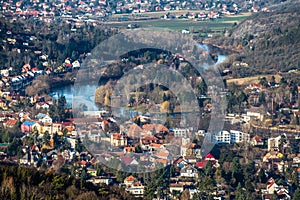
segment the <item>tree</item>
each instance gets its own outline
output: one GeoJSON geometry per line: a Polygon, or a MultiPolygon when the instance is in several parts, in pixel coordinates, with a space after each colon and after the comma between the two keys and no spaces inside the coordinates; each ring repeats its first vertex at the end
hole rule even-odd
{"type": "Polygon", "coordinates": [[[10,136],[8,131],[6,130],[2,130],[1,138],[2,142],[7,143],[9,143],[10,139],[10,136]]]}
{"type": "Polygon", "coordinates": [[[160,111],[163,112],[170,112],[170,102],[169,101],[165,101],[161,104],[161,108],[160,111]]]}
{"type": "Polygon", "coordinates": [[[300,189],[298,188],[297,188],[293,195],[292,200],[299,200],[300,198],[300,189]]]}
{"type": "Polygon", "coordinates": [[[295,120],[295,124],[298,125],[300,125],[299,115],[296,114],[295,120]]]}
{"type": "Polygon", "coordinates": [[[266,96],[264,92],[263,91],[259,93],[259,101],[258,99],[259,103],[259,104],[263,104],[266,103],[266,96]]]}
{"type": "Polygon", "coordinates": [[[79,152],[82,152],[84,149],[84,145],[83,145],[81,140],[79,136],[77,134],[76,138],[76,141],[75,150],[79,152]]]}
{"type": "Polygon", "coordinates": [[[259,168],[258,178],[260,183],[265,183],[267,181],[267,177],[265,173],[265,170],[261,168],[260,170],[259,168]]]}
{"type": "Polygon", "coordinates": [[[45,131],[43,135],[43,143],[46,145],[50,145],[50,139],[51,137],[48,131],[45,131]]]}
{"type": "Polygon", "coordinates": [[[231,176],[234,181],[235,181],[234,184],[235,186],[238,182],[239,183],[243,182],[244,178],[244,176],[242,170],[242,166],[241,166],[237,157],[236,156],[233,160],[232,172],[231,176]]]}
{"type": "Polygon", "coordinates": [[[241,186],[241,184],[239,183],[235,191],[235,200],[245,200],[246,198],[245,192],[241,186]]]}
{"type": "Polygon", "coordinates": [[[270,85],[273,86],[276,84],[276,80],[274,76],[272,76],[270,81],[270,85]]]}
{"type": "Polygon", "coordinates": [[[267,77],[262,77],[259,82],[262,86],[267,87],[268,87],[268,82],[266,78],[267,77]]]}
{"type": "Polygon", "coordinates": [[[180,197],[180,199],[185,200],[189,200],[190,198],[190,194],[188,189],[185,189],[182,193],[180,197]]]}
{"type": "Polygon", "coordinates": [[[58,120],[60,121],[64,121],[65,119],[66,104],[66,100],[65,96],[60,96],[58,97],[57,106],[57,112],[58,112],[57,114],[59,118],[58,120]]]}
{"type": "Polygon", "coordinates": [[[11,142],[8,148],[8,154],[12,156],[16,156],[17,155],[21,156],[23,154],[22,147],[22,141],[20,139],[14,138],[12,142],[12,144],[11,142]]]}

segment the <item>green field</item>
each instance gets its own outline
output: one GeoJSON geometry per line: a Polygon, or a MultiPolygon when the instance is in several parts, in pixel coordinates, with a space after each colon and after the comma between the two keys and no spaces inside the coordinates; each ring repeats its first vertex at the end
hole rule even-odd
{"type": "Polygon", "coordinates": [[[223,18],[212,20],[204,21],[192,19],[157,19],[141,20],[119,21],[114,21],[106,22],[107,25],[120,28],[124,28],[128,26],[130,24],[136,24],[143,28],[151,27],[166,28],[173,30],[180,30],[187,29],[187,30],[200,32],[211,33],[221,32],[225,30],[226,29],[230,29],[235,25],[248,18],[250,14],[246,13],[244,14],[231,16],[227,16],[223,18]]]}

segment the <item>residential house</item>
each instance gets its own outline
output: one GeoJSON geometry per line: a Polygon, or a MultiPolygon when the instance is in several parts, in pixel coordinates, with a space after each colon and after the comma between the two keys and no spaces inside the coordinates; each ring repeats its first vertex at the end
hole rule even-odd
{"type": "Polygon", "coordinates": [[[264,141],[263,141],[262,137],[261,137],[257,135],[256,135],[253,137],[252,138],[250,142],[252,146],[263,146],[264,145],[264,141]]]}
{"type": "Polygon", "coordinates": [[[212,166],[215,167],[219,167],[218,160],[216,159],[215,158],[212,154],[208,153],[210,154],[207,154],[204,158],[204,160],[196,163],[196,165],[199,169],[203,169],[206,165],[208,162],[209,161],[210,161],[212,166]]]}
{"type": "Polygon", "coordinates": [[[267,200],[268,198],[269,200],[271,196],[275,194],[276,196],[277,194],[277,199],[286,200],[290,200],[291,198],[291,196],[289,194],[288,189],[281,185],[278,185],[272,177],[267,181],[267,188],[263,190],[262,191],[262,199],[267,200]]]}
{"type": "Polygon", "coordinates": [[[134,154],[135,150],[135,147],[124,147],[124,153],[128,153],[133,152],[134,154]]]}
{"type": "Polygon", "coordinates": [[[97,175],[97,170],[96,169],[88,168],[87,169],[87,173],[89,176],[96,177],[97,175]]]}
{"type": "Polygon", "coordinates": [[[44,109],[48,110],[49,109],[49,105],[45,102],[40,102],[36,103],[36,109],[44,109]]]}
{"type": "Polygon", "coordinates": [[[196,163],[198,159],[197,158],[196,156],[192,155],[190,156],[185,156],[184,158],[187,162],[192,164],[196,163]]]}
{"type": "Polygon", "coordinates": [[[163,125],[159,124],[144,124],[142,127],[143,130],[149,133],[156,134],[168,134],[170,132],[168,128],[163,125]]]}
{"type": "Polygon", "coordinates": [[[37,122],[31,121],[26,121],[22,123],[21,126],[21,131],[22,133],[27,132],[32,132],[33,128],[32,130],[34,124],[37,122]]]}
{"type": "Polygon", "coordinates": [[[282,153],[278,153],[277,151],[271,151],[267,153],[263,158],[263,162],[270,162],[274,164],[274,162],[280,162],[284,156],[283,155],[282,153]]]}
{"type": "Polygon", "coordinates": [[[9,110],[8,109],[6,102],[1,99],[0,100],[0,108],[5,111],[5,110],[9,110]]]}
{"type": "Polygon", "coordinates": [[[189,166],[182,168],[180,171],[180,176],[183,177],[197,178],[198,176],[197,169],[191,166],[189,166]]]}
{"type": "Polygon", "coordinates": [[[137,180],[134,176],[130,175],[130,176],[125,178],[124,180],[124,184],[128,187],[132,185],[133,183],[137,181],[137,180]]]}
{"type": "Polygon", "coordinates": [[[17,124],[17,120],[15,119],[8,119],[7,121],[3,123],[4,127],[7,128],[12,128],[17,124]]]}
{"type": "Polygon", "coordinates": [[[165,149],[164,145],[163,144],[151,143],[149,145],[149,151],[159,151],[165,149]]]}
{"type": "Polygon", "coordinates": [[[95,176],[97,177],[93,177],[87,180],[87,182],[90,182],[97,185],[102,184],[104,184],[109,185],[113,183],[113,179],[111,177],[103,176],[95,176]]]}
{"type": "Polygon", "coordinates": [[[149,151],[149,145],[152,143],[158,143],[159,139],[155,136],[151,135],[146,135],[148,136],[142,137],[140,139],[140,145],[142,149],[147,151],[148,149],[149,151]]]}
{"type": "Polygon", "coordinates": [[[139,164],[137,160],[134,158],[128,156],[124,156],[120,159],[126,166],[133,165],[138,165],[139,164]]]}
{"type": "Polygon", "coordinates": [[[143,197],[144,191],[144,186],[139,182],[136,183],[132,185],[132,186],[125,189],[125,191],[126,191],[132,194],[133,196],[138,197],[143,197]]]}
{"type": "Polygon", "coordinates": [[[128,129],[127,132],[128,137],[133,138],[139,138],[141,135],[143,131],[143,129],[139,126],[136,124],[131,124],[128,129]]]}
{"type": "Polygon", "coordinates": [[[169,185],[169,189],[171,194],[174,195],[174,193],[178,192],[181,193],[183,192],[184,188],[183,184],[175,183],[177,184],[171,184],[169,185]]]}
{"type": "Polygon", "coordinates": [[[247,111],[246,115],[250,117],[251,118],[255,118],[261,120],[259,121],[263,121],[264,117],[264,109],[260,107],[252,107],[247,111]]]}
{"type": "Polygon", "coordinates": [[[111,137],[110,142],[112,146],[118,147],[127,146],[127,138],[124,134],[114,133],[110,135],[112,136],[111,137]]]}
{"type": "Polygon", "coordinates": [[[279,188],[281,189],[277,190],[276,195],[277,193],[278,199],[282,200],[280,199],[285,200],[291,200],[292,199],[290,195],[289,194],[288,190],[285,188],[279,188]]]}
{"type": "Polygon", "coordinates": [[[271,177],[267,182],[267,188],[268,194],[274,194],[274,193],[278,188],[278,186],[273,178],[271,177]]]}
{"type": "MultiPolygon", "coordinates": [[[[48,123],[36,122],[36,123],[32,125],[32,130],[37,130],[39,134],[43,134],[47,131],[50,135],[52,135],[57,132],[58,134],[62,129],[62,124],[60,123],[48,123]]],[[[45,122],[47,120],[46,118],[45,122]]],[[[52,119],[51,120],[52,122],[52,119]]]]}
{"type": "Polygon", "coordinates": [[[275,150],[273,151],[278,151],[279,149],[280,142],[281,138],[281,136],[277,136],[279,137],[272,138],[268,138],[268,151],[275,150]]]}

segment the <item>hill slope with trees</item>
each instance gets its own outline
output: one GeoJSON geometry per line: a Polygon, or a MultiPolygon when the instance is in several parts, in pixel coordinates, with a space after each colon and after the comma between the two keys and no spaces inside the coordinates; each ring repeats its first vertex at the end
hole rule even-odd
{"type": "Polygon", "coordinates": [[[242,50],[240,54],[234,57],[229,64],[233,72],[233,77],[244,77],[257,74],[273,74],[278,72],[286,72],[293,69],[300,69],[300,20],[299,16],[300,12],[300,1],[290,1],[272,6],[265,12],[260,12],[253,15],[230,31],[224,36],[212,42],[219,45],[242,50]],[[246,67],[235,67],[233,64],[234,61],[247,63],[246,67]]]}

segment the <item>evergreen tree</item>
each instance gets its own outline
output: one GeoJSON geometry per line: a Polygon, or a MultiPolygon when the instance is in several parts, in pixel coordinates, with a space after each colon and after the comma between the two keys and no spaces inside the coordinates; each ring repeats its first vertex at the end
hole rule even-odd
{"type": "Polygon", "coordinates": [[[297,188],[293,195],[292,200],[299,200],[300,198],[300,189],[298,188],[297,188]]]}

